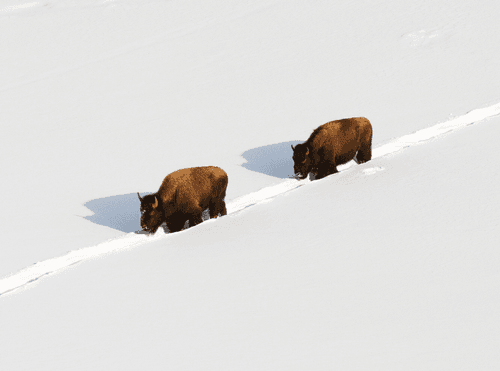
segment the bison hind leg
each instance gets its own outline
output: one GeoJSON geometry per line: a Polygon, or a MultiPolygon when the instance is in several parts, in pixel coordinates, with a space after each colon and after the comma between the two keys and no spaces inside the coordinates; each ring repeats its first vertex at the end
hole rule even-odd
{"type": "Polygon", "coordinates": [[[370,135],[371,136],[367,137],[366,136],[361,140],[359,149],[355,157],[355,161],[359,164],[366,162],[371,160],[372,156],[372,141],[371,132],[370,130],[370,135]]]}
{"type": "Polygon", "coordinates": [[[209,208],[210,218],[216,218],[220,215],[222,216],[227,215],[227,212],[226,205],[223,199],[219,201],[210,203],[209,208]]]}
{"type": "Polygon", "coordinates": [[[371,146],[369,147],[365,146],[361,146],[354,159],[356,162],[356,163],[360,164],[371,160],[372,155],[371,146]]]}
{"type": "Polygon", "coordinates": [[[202,217],[202,213],[194,213],[189,216],[189,226],[191,227],[199,224],[202,223],[203,219],[202,217]]]}

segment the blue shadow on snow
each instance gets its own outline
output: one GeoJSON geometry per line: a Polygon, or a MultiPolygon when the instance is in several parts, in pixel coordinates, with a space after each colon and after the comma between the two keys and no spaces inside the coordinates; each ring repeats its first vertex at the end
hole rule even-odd
{"type": "Polygon", "coordinates": [[[290,141],[288,142],[278,143],[252,149],[245,151],[241,156],[248,161],[240,166],[250,170],[279,178],[288,178],[294,175],[292,158],[293,152],[290,146],[305,142],[303,141],[290,141]]]}
{"type": "MultiPolygon", "coordinates": [[[[146,233],[141,230],[140,221],[140,202],[136,192],[131,194],[111,196],[86,202],[84,205],[95,214],[90,216],[85,216],[84,218],[96,224],[105,226],[128,233],[131,232],[142,233],[146,233]]],[[[211,218],[209,217],[208,209],[203,212],[202,217],[203,220],[207,220],[211,218]]],[[[171,233],[164,222],[162,226],[165,233],[171,233]]],[[[153,192],[141,192],[142,197],[153,192]]],[[[189,228],[189,221],[187,221],[184,228],[189,228]]]]}
{"type": "MultiPolygon", "coordinates": [[[[103,198],[92,200],[85,203],[84,205],[95,214],[90,216],[85,216],[84,218],[94,223],[105,226],[128,233],[137,231],[141,229],[140,224],[140,202],[136,193],[131,193],[131,194],[111,196],[103,198]]],[[[141,193],[141,196],[152,193],[150,192],[141,193]]]]}
{"type": "MultiPolygon", "coordinates": [[[[133,232],[140,231],[140,203],[136,192],[124,195],[117,195],[88,201],[83,205],[94,213],[94,215],[83,217],[91,222],[128,233],[133,232]]],[[[305,141],[290,141],[281,143],[273,144],[248,150],[241,155],[247,162],[241,165],[246,169],[279,178],[288,178],[294,175],[291,145],[296,145],[305,141]]],[[[150,192],[143,192],[141,196],[152,193],[150,192]]],[[[208,219],[208,214],[204,213],[204,219],[208,219]]]]}

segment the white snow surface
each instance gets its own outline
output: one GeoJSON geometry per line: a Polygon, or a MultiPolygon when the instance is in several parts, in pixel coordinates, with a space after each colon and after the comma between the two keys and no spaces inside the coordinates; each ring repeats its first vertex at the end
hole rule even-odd
{"type": "Polygon", "coordinates": [[[41,2],[0,0],[0,90],[2,135],[0,139],[2,226],[0,270],[0,370],[115,370],[235,370],[496,370],[500,365],[499,279],[500,202],[498,165],[500,125],[499,25],[500,5],[497,1],[451,3],[443,0],[409,3],[392,0],[318,2],[179,0],[52,0],[41,2]],[[139,217],[137,192],[155,192],[167,174],[180,168],[216,164],[229,173],[228,215],[174,234],[137,235],[139,217]],[[346,164],[339,173],[318,181],[288,179],[292,172],[290,145],[305,141],[314,128],[328,121],[354,116],[367,116],[374,127],[373,161],[363,164],[346,164]]]}
{"type": "MultiPolygon", "coordinates": [[[[57,272],[83,260],[94,258],[120,250],[134,247],[170,236],[158,232],[153,238],[147,235],[130,233],[123,237],[111,240],[98,245],[73,251],[63,256],[40,262],[0,281],[0,295],[5,294],[34,282],[40,278],[57,272]]],[[[484,108],[475,110],[455,119],[442,123],[433,126],[399,138],[373,150],[373,159],[393,154],[404,148],[434,139],[446,133],[456,130],[473,123],[496,116],[500,114],[500,102],[498,104],[484,108]]],[[[261,203],[266,203],[276,197],[307,183],[309,179],[301,181],[293,179],[273,185],[240,197],[227,204],[228,215],[261,203]]],[[[385,168],[379,167],[372,167],[362,171],[367,175],[371,175],[385,168]]],[[[342,171],[349,168],[355,162],[351,162],[338,168],[342,171]]]]}

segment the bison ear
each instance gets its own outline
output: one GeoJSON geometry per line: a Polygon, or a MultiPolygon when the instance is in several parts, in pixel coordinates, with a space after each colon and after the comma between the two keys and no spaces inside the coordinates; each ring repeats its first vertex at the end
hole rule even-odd
{"type": "Polygon", "coordinates": [[[141,197],[139,193],[137,193],[138,195],[139,200],[142,202],[143,199],[141,197]]]}
{"type": "Polygon", "coordinates": [[[153,208],[157,208],[158,204],[158,200],[156,196],[154,196],[155,200],[155,202],[152,206],[153,208]]]}

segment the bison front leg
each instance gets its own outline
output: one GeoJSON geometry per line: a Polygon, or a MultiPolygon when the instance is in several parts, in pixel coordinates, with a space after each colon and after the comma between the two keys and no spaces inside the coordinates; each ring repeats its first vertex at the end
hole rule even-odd
{"type": "Polygon", "coordinates": [[[316,180],[321,179],[329,175],[337,173],[338,171],[335,164],[322,164],[317,167],[317,172],[315,178],[316,180]]]}
{"type": "Polygon", "coordinates": [[[185,223],[187,220],[187,218],[175,218],[174,220],[170,220],[170,221],[166,223],[169,231],[172,233],[180,231],[184,228],[185,223]]]}
{"type": "Polygon", "coordinates": [[[175,213],[168,215],[165,217],[166,223],[168,230],[172,233],[180,231],[184,228],[185,224],[188,219],[188,217],[185,213],[181,212],[175,212],[175,213]]]}

